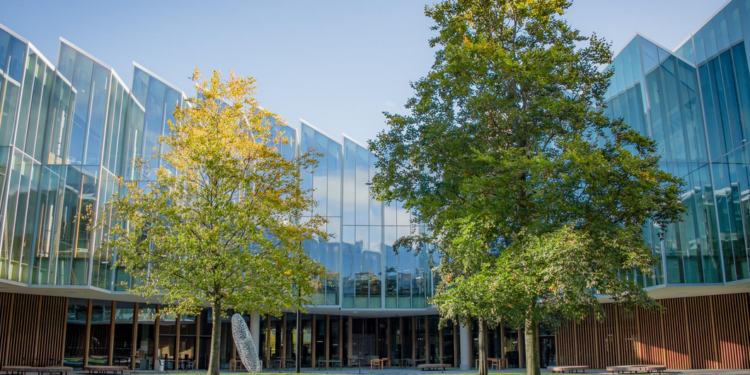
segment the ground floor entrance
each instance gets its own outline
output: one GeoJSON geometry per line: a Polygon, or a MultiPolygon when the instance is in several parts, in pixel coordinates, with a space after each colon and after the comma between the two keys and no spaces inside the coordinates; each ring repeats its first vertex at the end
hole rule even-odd
{"type": "MultiPolygon", "coordinates": [[[[208,308],[195,315],[171,316],[164,313],[161,305],[135,302],[88,299],[0,292],[0,365],[66,365],[80,370],[85,364],[122,365],[135,370],[178,370],[205,369],[208,365],[214,313],[208,308]]],[[[539,359],[541,367],[557,365],[583,365],[601,369],[607,366],[653,364],[682,369],[750,369],[750,300],[747,293],[659,300],[665,311],[628,310],[612,304],[604,304],[606,315],[601,322],[590,316],[578,323],[571,323],[555,328],[542,326],[539,330],[539,359]]],[[[265,367],[286,371],[295,367],[298,353],[302,367],[326,369],[367,367],[381,360],[393,368],[412,368],[425,363],[445,364],[466,370],[477,365],[479,337],[477,325],[458,327],[449,322],[440,328],[438,315],[415,313],[397,316],[391,311],[371,311],[366,318],[345,310],[338,314],[299,314],[291,312],[274,315],[243,314],[265,367]]],[[[487,330],[488,357],[510,369],[526,367],[524,331],[501,325],[487,330]]],[[[229,369],[238,356],[231,334],[230,317],[235,311],[227,310],[221,319],[220,368],[229,369]]]]}

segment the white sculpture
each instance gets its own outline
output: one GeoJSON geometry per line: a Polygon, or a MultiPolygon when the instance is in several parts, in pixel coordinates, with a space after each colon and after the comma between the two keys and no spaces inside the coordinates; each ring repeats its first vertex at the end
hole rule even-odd
{"type": "Polygon", "coordinates": [[[262,367],[258,355],[258,353],[253,342],[250,332],[246,323],[240,314],[234,314],[231,320],[233,337],[241,360],[246,369],[251,373],[258,373],[262,372],[262,367]]]}

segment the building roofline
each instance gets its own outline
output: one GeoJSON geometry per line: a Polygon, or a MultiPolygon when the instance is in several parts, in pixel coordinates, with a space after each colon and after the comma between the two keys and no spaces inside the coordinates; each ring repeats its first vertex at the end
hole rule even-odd
{"type": "Polygon", "coordinates": [[[694,31],[690,33],[688,37],[675,47],[672,51],[675,51],[681,46],[689,39],[691,38],[699,31],[711,21],[717,14],[725,9],[733,0],[728,0],[716,10],[698,27],[694,31]]]}
{"type": "Polygon", "coordinates": [[[133,65],[153,77],[157,79],[171,88],[178,92],[182,94],[184,94],[183,90],[179,88],[160,76],[154,73],[142,65],[134,61],[133,60],[133,65]]]}
{"type": "Polygon", "coordinates": [[[29,40],[26,39],[9,28],[1,23],[0,24],[0,29],[2,29],[18,39],[27,44],[30,44],[29,40]]]}
{"type": "Polygon", "coordinates": [[[57,70],[56,69],[55,65],[50,62],[41,52],[33,43],[29,42],[28,43],[29,49],[31,49],[36,53],[38,57],[42,58],[43,61],[53,69],[57,70]]]}
{"type": "Polygon", "coordinates": [[[342,133],[342,137],[348,139],[358,145],[369,151],[370,151],[368,147],[345,133],[342,133]]]}
{"type": "MultiPolygon", "coordinates": [[[[309,122],[301,118],[299,118],[300,123],[308,126],[312,128],[318,132],[324,135],[331,140],[337,143],[339,143],[340,142],[333,140],[336,139],[332,137],[327,133],[321,129],[320,129],[309,122]]],[[[300,129],[301,131],[301,127],[300,125],[300,129]]]]}
{"type": "Polygon", "coordinates": [[[78,52],[89,58],[111,71],[114,71],[114,69],[85,50],[69,41],[61,36],[60,35],[59,39],[61,43],[64,43],[75,49],[78,52]]]}

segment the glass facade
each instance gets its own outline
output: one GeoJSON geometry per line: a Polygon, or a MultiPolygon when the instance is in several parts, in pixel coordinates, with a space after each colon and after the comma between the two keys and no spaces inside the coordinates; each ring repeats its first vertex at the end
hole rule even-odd
{"type": "MultiPolygon", "coordinates": [[[[194,316],[156,318],[160,305],[121,301],[128,286],[135,282],[123,269],[113,268],[117,252],[96,246],[104,233],[87,231],[88,221],[108,218],[81,216],[88,206],[98,209],[117,190],[116,179],[147,180],[154,176],[137,175],[132,162],[137,158],[149,159],[159,151],[158,137],[168,134],[174,108],[185,105],[185,93],[140,65],[134,63],[130,89],[110,67],[66,40],[60,40],[56,67],[29,42],[0,24],[0,282],[31,288],[85,289],[109,295],[114,302],[69,298],[63,363],[79,368],[88,363],[126,364],[142,370],[207,367],[212,324],[210,309],[194,316]]],[[[628,276],[647,288],[692,285],[720,286],[750,280],[750,72],[747,40],[750,36],[750,0],[731,0],[673,52],[638,34],[614,58],[609,68],[614,70],[604,110],[611,118],[622,118],[636,130],[657,141],[663,169],[686,180],[682,198],[688,211],[682,222],[671,225],[665,238],[658,237],[659,223],[643,222],[643,239],[660,261],[649,278],[639,271],[628,276]]],[[[304,366],[331,365],[324,361],[342,361],[342,365],[365,365],[372,357],[390,358],[393,365],[423,362],[458,364],[460,327],[438,328],[437,312],[428,304],[438,277],[430,270],[439,259],[428,252],[416,253],[392,247],[398,238],[427,228],[414,220],[400,202],[385,204],[372,198],[368,184],[376,171],[377,156],[349,136],[332,137],[303,120],[298,128],[273,123],[273,131],[295,140],[278,151],[289,158],[311,151],[321,155],[314,169],[302,171],[303,188],[311,190],[317,204],[302,220],[317,214],[327,217],[326,230],[332,237],[305,242],[305,250],[328,269],[297,332],[296,314],[260,317],[259,352],[266,366],[285,367],[297,353],[296,340],[301,340],[301,356],[304,366]],[[368,318],[355,318],[361,310],[368,318]]],[[[509,367],[523,367],[523,332],[503,326],[488,330],[490,357],[505,358],[509,367]]],[[[540,334],[540,351],[543,364],[556,364],[554,333],[544,327],[540,334]]],[[[226,319],[222,321],[221,366],[226,369],[235,356],[226,319]]],[[[466,332],[473,366],[478,336],[476,327],[466,332]]],[[[154,167],[164,162],[153,158],[154,167]]]]}
{"type": "MultiPolygon", "coordinates": [[[[29,43],[0,26],[0,56],[6,64],[0,66],[0,110],[0,179],[3,191],[0,222],[0,280],[9,280],[31,286],[66,285],[93,288],[103,292],[121,293],[134,281],[121,269],[112,267],[118,256],[113,250],[96,248],[103,232],[89,233],[87,220],[107,220],[103,217],[87,218],[81,215],[87,207],[100,208],[117,189],[116,178],[143,180],[155,177],[137,175],[132,161],[139,157],[158,167],[163,161],[151,158],[159,151],[158,138],[168,133],[174,109],[185,103],[182,91],[135,63],[130,91],[113,69],[61,37],[56,69],[29,43]]],[[[317,214],[327,217],[326,231],[331,234],[329,240],[317,239],[303,244],[309,254],[329,270],[313,300],[315,306],[349,309],[427,309],[434,281],[428,253],[414,254],[403,249],[397,252],[391,247],[396,239],[409,233],[412,224],[409,213],[398,204],[385,205],[371,197],[368,184],[375,172],[376,157],[360,144],[346,136],[337,141],[303,120],[298,128],[273,124],[273,133],[281,133],[294,141],[278,150],[287,158],[311,151],[321,155],[314,169],[303,171],[303,188],[312,190],[317,204],[302,220],[317,214]]],[[[176,342],[167,352],[174,354],[176,342]]]]}
{"type": "Polygon", "coordinates": [[[612,118],[621,118],[635,129],[657,141],[663,169],[686,180],[682,198],[687,210],[682,222],[670,225],[666,238],[659,240],[657,223],[644,223],[644,239],[660,262],[654,269],[654,277],[645,277],[639,273],[631,275],[645,287],[693,284],[724,284],[750,279],[748,259],[748,236],[750,232],[750,153],[747,142],[750,129],[750,76],[745,38],[750,31],[750,0],[734,0],[729,2],[672,53],[639,34],[614,58],[610,66],[615,72],[608,92],[606,113],[612,118]]]}

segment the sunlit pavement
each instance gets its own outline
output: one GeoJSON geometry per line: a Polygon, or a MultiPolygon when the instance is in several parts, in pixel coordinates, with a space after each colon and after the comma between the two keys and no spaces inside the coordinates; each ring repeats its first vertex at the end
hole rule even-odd
{"type": "MultiPolygon", "coordinates": [[[[420,374],[424,375],[431,374],[477,374],[476,369],[466,370],[463,371],[457,368],[451,368],[444,371],[423,371],[413,368],[371,369],[369,367],[355,368],[346,367],[342,369],[328,369],[318,370],[314,368],[302,368],[301,374],[356,374],[379,375],[415,375],[420,374]]],[[[681,370],[671,369],[664,372],[666,374],[709,375],[746,375],[750,374],[750,369],[738,370],[681,370]]],[[[512,369],[494,370],[490,370],[489,373],[494,374],[525,374],[525,369],[512,369]]],[[[269,374],[281,373],[284,374],[291,374],[296,373],[295,368],[287,369],[264,369],[264,373],[269,374]]],[[[205,374],[205,370],[187,371],[160,373],[158,374],[172,375],[189,373],[190,374],[205,374]]],[[[589,369],[584,374],[612,374],[603,369],[589,369]]],[[[240,371],[221,371],[221,375],[228,375],[233,374],[242,375],[248,373],[240,371]]],[[[137,371],[132,374],[157,374],[157,372],[145,371],[137,371]]],[[[542,374],[548,374],[552,372],[542,368],[542,374]]],[[[645,374],[643,371],[638,374],[645,374]]]]}

